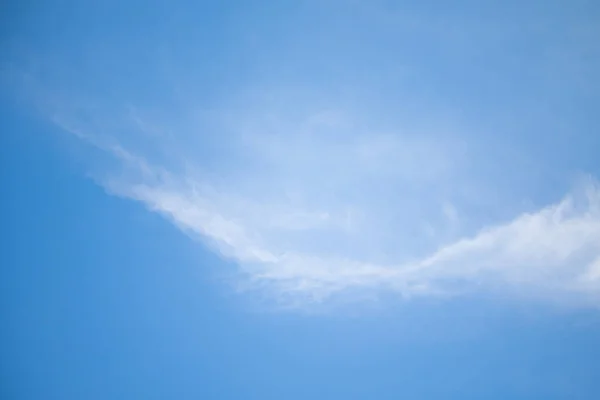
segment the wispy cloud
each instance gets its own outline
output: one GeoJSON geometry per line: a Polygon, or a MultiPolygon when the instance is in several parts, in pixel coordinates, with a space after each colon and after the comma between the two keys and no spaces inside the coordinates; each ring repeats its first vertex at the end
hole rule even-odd
{"type": "Polygon", "coordinates": [[[514,213],[512,217],[491,221],[469,217],[469,199],[460,195],[462,187],[477,184],[477,176],[470,173],[474,149],[460,136],[453,136],[442,131],[412,132],[400,128],[381,131],[377,127],[359,123],[346,112],[316,111],[301,118],[287,119],[285,115],[258,113],[254,119],[244,116],[233,118],[230,112],[220,129],[228,135],[221,139],[217,160],[206,162],[198,155],[203,141],[185,132],[174,134],[175,141],[165,142],[162,136],[147,133],[152,123],[136,114],[130,133],[134,142],[152,142],[153,149],[145,153],[125,149],[117,139],[86,118],[60,113],[53,114],[53,121],[63,129],[111,154],[127,173],[104,176],[100,181],[111,193],[139,201],[149,209],[163,215],[195,239],[199,239],[225,257],[237,263],[247,287],[265,289],[279,297],[316,301],[357,290],[363,292],[393,291],[404,297],[445,296],[482,291],[554,301],[573,301],[597,305],[600,298],[600,187],[591,177],[554,204],[514,213]],[[180,163],[156,154],[167,148],[179,157],[180,163]]]}

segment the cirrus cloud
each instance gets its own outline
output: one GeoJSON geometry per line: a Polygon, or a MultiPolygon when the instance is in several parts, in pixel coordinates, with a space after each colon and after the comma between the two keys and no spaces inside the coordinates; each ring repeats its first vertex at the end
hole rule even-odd
{"type": "MultiPolygon", "coordinates": [[[[205,164],[194,145],[203,146],[191,127],[165,141],[164,136],[147,133],[152,123],[137,115],[128,132],[130,142],[144,144],[127,150],[114,135],[89,121],[106,121],[107,117],[90,114],[85,118],[61,111],[50,114],[58,126],[108,153],[120,167],[120,173],[104,175],[99,180],[111,193],[141,202],[239,266],[240,276],[250,287],[266,289],[279,297],[320,301],[351,291],[393,291],[404,297],[445,296],[484,291],[549,300],[597,304],[600,293],[600,186],[591,176],[558,201],[535,209],[523,207],[510,218],[490,222],[469,216],[469,197],[462,195],[464,187],[478,186],[478,176],[470,173],[480,158],[473,157],[473,144],[444,130],[432,131],[380,130],[376,127],[358,123],[345,112],[317,111],[300,119],[264,113],[253,119],[245,115],[223,123],[218,155],[205,164]]],[[[494,202],[487,205],[493,213],[494,202]]]]}

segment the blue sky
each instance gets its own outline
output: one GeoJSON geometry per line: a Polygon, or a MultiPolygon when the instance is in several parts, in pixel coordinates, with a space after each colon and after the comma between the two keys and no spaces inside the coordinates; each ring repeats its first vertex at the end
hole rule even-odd
{"type": "Polygon", "coordinates": [[[101,2],[52,1],[4,4],[0,42],[3,214],[2,286],[0,388],[3,399],[163,398],[276,399],[519,398],[596,399],[600,394],[600,173],[597,105],[600,100],[600,8],[592,1],[463,1],[450,5],[440,1],[287,1],[163,2],[155,1],[101,2]]]}

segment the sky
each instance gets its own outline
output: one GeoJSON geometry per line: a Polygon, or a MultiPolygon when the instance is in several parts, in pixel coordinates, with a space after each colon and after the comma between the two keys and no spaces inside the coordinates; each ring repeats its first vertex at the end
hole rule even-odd
{"type": "Polygon", "coordinates": [[[266,1],[102,1],[47,0],[35,2],[6,1],[0,7],[0,77],[2,260],[0,270],[0,396],[4,399],[480,399],[596,399],[600,397],[600,141],[597,109],[600,99],[600,5],[590,0],[470,1],[296,0],[266,1]]]}

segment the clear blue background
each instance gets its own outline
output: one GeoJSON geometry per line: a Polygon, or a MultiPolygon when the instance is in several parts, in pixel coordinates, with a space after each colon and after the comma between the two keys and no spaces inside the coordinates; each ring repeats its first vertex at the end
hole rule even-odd
{"type": "MultiPolygon", "coordinates": [[[[189,239],[169,223],[132,202],[109,196],[82,172],[82,168],[59,131],[25,108],[9,90],[3,91],[0,104],[1,152],[0,162],[2,241],[0,280],[0,398],[5,399],[404,399],[428,398],[461,399],[600,399],[600,316],[596,310],[579,311],[505,302],[456,300],[449,302],[395,302],[364,312],[311,314],[261,311],[249,305],[245,297],[232,294],[212,271],[231,266],[189,239]]],[[[13,50],[19,42],[78,64],[75,48],[91,41],[113,45],[112,56],[168,28],[170,12],[193,26],[197,15],[203,30],[219,32],[220,8],[204,6],[179,5],[172,8],[147,2],[129,2],[120,9],[55,1],[34,6],[31,2],[5,2],[1,29],[3,48],[13,50]],[[112,29],[101,28],[110,16],[112,29]]],[[[243,62],[216,42],[197,44],[214,63],[205,65],[203,81],[235,85],[237,80],[226,73],[229,63],[243,62]]],[[[578,157],[591,169],[599,170],[593,156],[597,136],[580,136],[578,157]]],[[[136,74],[111,77],[112,62],[107,61],[105,79],[132,78],[127,88],[143,98],[143,82],[136,88],[136,74]]],[[[319,70],[310,79],[327,81],[327,72],[314,60],[302,66],[319,70]]],[[[582,99],[579,122],[591,118],[591,105],[582,99]]],[[[561,137],[545,144],[550,150],[561,147],[561,137]]],[[[133,72],[143,64],[143,51],[138,52],[139,65],[129,65],[133,72]]],[[[481,87],[472,87],[461,95],[477,95],[481,87]]],[[[284,76],[293,76],[296,69],[278,69],[284,76]]],[[[360,75],[359,59],[350,73],[360,75]]],[[[206,99],[211,97],[211,85],[207,83],[206,99]]],[[[340,58],[352,54],[341,50],[340,58]]],[[[263,72],[249,71],[255,78],[263,72]]],[[[301,61],[289,59],[289,66],[301,61]]]]}

